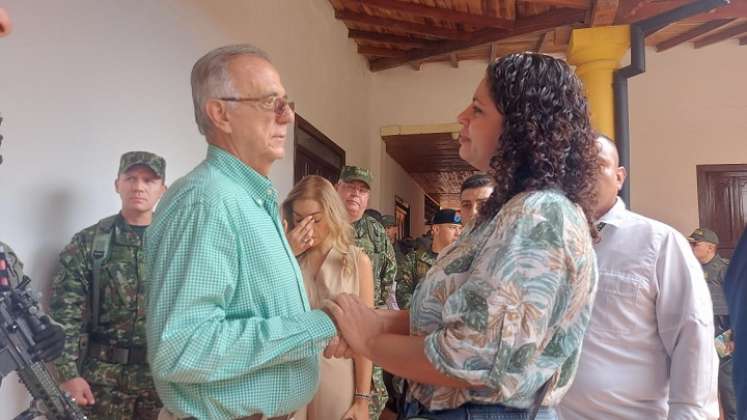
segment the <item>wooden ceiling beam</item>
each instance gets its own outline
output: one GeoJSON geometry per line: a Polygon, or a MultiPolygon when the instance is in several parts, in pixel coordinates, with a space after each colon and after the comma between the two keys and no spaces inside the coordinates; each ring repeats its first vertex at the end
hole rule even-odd
{"type": "Polygon", "coordinates": [[[368,46],[363,46],[359,45],[357,49],[358,53],[363,55],[379,57],[396,57],[402,54],[402,50],[368,46]]]}
{"type": "Polygon", "coordinates": [[[655,2],[638,0],[620,0],[617,15],[614,24],[628,24],[661,14],[692,2],[694,0],[664,0],[655,2]]]}
{"type": "Polygon", "coordinates": [[[352,29],[348,29],[348,38],[352,39],[385,43],[392,44],[408,48],[417,48],[429,46],[434,44],[434,41],[418,38],[375,32],[364,31],[352,29]]]}
{"type": "Polygon", "coordinates": [[[717,29],[733,21],[733,19],[721,19],[708,22],[688,31],[656,44],[656,49],[658,53],[672,48],[683,43],[717,29]]]}
{"type": "Polygon", "coordinates": [[[552,6],[562,8],[569,8],[583,10],[588,10],[591,6],[591,0],[519,0],[520,2],[528,4],[537,5],[552,6]]]}
{"type": "Polygon", "coordinates": [[[700,48],[717,43],[742,34],[747,32],[747,23],[743,23],[738,25],[730,27],[726,29],[711,35],[705,37],[694,42],[695,49],[700,48]]]}
{"type": "Polygon", "coordinates": [[[537,45],[535,50],[540,53],[547,52],[550,48],[550,47],[554,40],[554,31],[549,31],[540,35],[537,45]]]}
{"type": "Polygon", "coordinates": [[[732,0],[730,4],[726,5],[692,17],[682,22],[699,22],[708,21],[716,19],[734,19],[747,17],[747,0],[732,0]]]}
{"type": "Polygon", "coordinates": [[[379,9],[406,13],[417,16],[424,17],[459,24],[471,25],[482,28],[485,27],[490,27],[506,29],[511,29],[514,23],[512,20],[480,14],[467,13],[454,10],[395,0],[343,0],[343,4],[355,4],[360,6],[375,7],[379,9]]]}
{"type": "Polygon", "coordinates": [[[489,63],[493,63],[496,60],[497,56],[497,48],[496,43],[492,42],[491,44],[490,42],[489,57],[489,63]]]}
{"type": "Polygon", "coordinates": [[[335,11],[335,18],[343,21],[386,28],[408,33],[412,33],[446,39],[459,40],[465,40],[471,37],[471,33],[450,29],[394,19],[380,17],[346,11],[335,11]]]}
{"type": "Polygon", "coordinates": [[[471,39],[462,41],[445,41],[436,46],[410,50],[398,57],[385,58],[374,60],[370,63],[370,69],[375,72],[399,66],[408,62],[427,59],[432,57],[498,41],[509,38],[541,31],[547,31],[560,26],[576,24],[583,21],[586,15],[585,11],[574,9],[556,9],[539,15],[518,19],[512,31],[508,32],[492,29],[485,29],[472,33],[471,39]]]}
{"type": "Polygon", "coordinates": [[[619,5],[619,0],[595,0],[591,11],[590,24],[591,27],[604,26],[608,26],[614,23],[619,5]]]}

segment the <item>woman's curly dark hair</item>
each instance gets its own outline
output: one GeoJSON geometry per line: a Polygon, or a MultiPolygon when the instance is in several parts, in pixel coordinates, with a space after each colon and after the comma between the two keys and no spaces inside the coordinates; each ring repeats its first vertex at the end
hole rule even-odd
{"type": "MultiPolygon", "coordinates": [[[[565,62],[547,55],[534,53],[519,53],[502,57],[488,67],[486,77],[491,96],[503,118],[503,131],[499,139],[497,148],[490,162],[490,172],[497,182],[494,191],[481,210],[480,218],[484,221],[491,219],[509,199],[522,192],[554,188],[563,192],[571,201],[580,205],[592,227],[592,208],[595,198],[594,188],[599,169],[598,152],[587,109],[587,103],[580,80],[565,62]]],[[[596,229],[589,229],[594,237],[596,229]]]]}

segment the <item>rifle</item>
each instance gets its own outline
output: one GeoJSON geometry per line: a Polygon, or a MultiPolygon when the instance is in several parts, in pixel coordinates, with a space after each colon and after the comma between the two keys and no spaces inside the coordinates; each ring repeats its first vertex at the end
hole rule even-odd
{"type": "MultiPolygon", "coordinates": [[[[13,420],[31,420],[41,417],[51,420],[87,420],[86,416],[68,394],[61,391],[44,363],[35,359],[31,351],[35,343],[34,336],[48,327],[42,320],[43,314],[39,309],[37,294],[26,289],[32,279],[23,275],[23,280],[15,287],[8,281],[10,276],[5,276],[5,282],[0,281],[0,378],[15,370],[33,399],[29,408],[17,416],[13,420]]],[[[0,280],[3,276],[2,270],[7,275],[8,264],[3,247],[0,246],[0,280]]]]}

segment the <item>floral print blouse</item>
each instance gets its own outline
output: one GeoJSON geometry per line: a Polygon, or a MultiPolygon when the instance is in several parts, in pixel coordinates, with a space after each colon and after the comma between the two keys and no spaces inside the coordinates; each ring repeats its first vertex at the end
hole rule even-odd
{"type": "Polygon", "coordinates": [[[425,352],[428,359],[440,372],[467,382],[472,387],[454,388],[409,382],[409,399],[415,399],[431,410],[454,408],[468,402],[523,408],[530,407],[543,384],[551,379],[551,389],[544,400],[543,405],[555,405],[569,388],[577,367],[584,333],[589,322],[597,280],[596,261],[586,217],[581,209],[556,189],[520,193],[507,202],[492,220],[478,226],[441,254],[413,295],[410,317],[410,334],[425,336],[425,352]]]}

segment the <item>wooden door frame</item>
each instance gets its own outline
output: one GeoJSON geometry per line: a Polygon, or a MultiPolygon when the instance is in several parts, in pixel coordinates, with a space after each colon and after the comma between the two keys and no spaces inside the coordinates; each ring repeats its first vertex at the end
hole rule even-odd
{"type": "Polygon", "coordinates": [[[701,226],[705,223],[706,215],[705,213],[706,209],[701,208],[700,203],[709,202],[714,202],[713,197],[707,197],[707,186],[706,177],[708,173],[719,172],[747,172],[747,164],[706,164],[704,165],[696,165],[697,186],[698,202],[698,207],[699,225],[701,226]]]}
{"type": "MultiPolygon", "coordinates": [[[[331,139],[315,127],[300,115],[295,113],[295,121],[294,130],[299,129],[307,132],[318,141],[327,147],[328,147],[341,156],[342,164],[344,166],[346,162],[346,154],[344,150],[331,139]]],[[[294,146],[293,150],[294,174],[294,184],[299,181],[296,179],[295,166],[297,151],[299,147],[309,154],[314,154],[314,151],[308,148],[298,144],[297,137],[294,132],[294,146]]]]}

